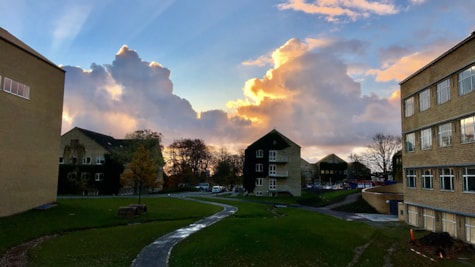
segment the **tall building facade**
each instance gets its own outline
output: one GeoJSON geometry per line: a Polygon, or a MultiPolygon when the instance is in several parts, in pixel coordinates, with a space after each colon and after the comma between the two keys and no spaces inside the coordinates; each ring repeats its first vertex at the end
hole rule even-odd
{"type": "Polygon", "coordinates": [[[275,196],[284,195],[301,196],[301,186],[302,175],[301,164],[300,147],[275,129],[270,132],[256,141],[246,148],[245,152],[244,167],[244,188],[251,194],[259,196],[275,196]]]}
{"type": "Polygon", "coordinates": [[[402,157],[404,184],[404,203],[399,210],[408,224],[436,232],[447,232],[454,237],[475,244],[475,84],[475,32],[473,34],[404,80],[400,84],[401,100],[402,135],[404,142],[402,157]]]}
{"type": "Polygon", "coordinates": [[[58,161],[57,154],[60,142],[65,73],[63,70],[5,30],[0,27],[0,191],[0,217],[7,216],[49,203],[56,201],[56,197],[58,170],[58,161]]]}

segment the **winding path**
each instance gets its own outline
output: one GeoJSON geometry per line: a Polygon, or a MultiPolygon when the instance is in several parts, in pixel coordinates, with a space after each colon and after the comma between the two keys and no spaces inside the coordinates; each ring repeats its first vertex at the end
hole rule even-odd
{"type": "Polygon", "coordinates": [[[139,253],[137,257],[132,263],[132,267],[167,267],[172,248],[179,242],[194,233],[217,222],[222,219],[237,212],[237,207],[219,203],[200,200],[192,199],[187,199],[190,200],[215,205],[223,207],[223,210],[211,216],[205,218],[187,226],[174,231],[159,238],[147,246],[139,253]]]}

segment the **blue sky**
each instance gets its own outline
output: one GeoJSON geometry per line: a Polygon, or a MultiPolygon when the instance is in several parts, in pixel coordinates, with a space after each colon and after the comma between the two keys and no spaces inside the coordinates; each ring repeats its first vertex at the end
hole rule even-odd
{"type": "Polygon", "coordinates": [[[200,138],[210,145],[226,147],[230,150],[244,148],[257,138],[275,128],[301,146],[303,157],[312,162],[334,152],[345,160],[350,153],[359,152],[378,131],[400,136],[399,82],[475,31],[475,2],[462,0],[389,0],[381,1],[359,0],[249,0],[229,1],[217,0],[199,1],[191,0],[89,1],[17,0],[0,2],[1,11],[0,26],[66,70],[65,99],[63,115],[63,132],[77,126],[122,138],[127,133],[144,127],[164,133],[166,143],[178,138],[200,138]]]}

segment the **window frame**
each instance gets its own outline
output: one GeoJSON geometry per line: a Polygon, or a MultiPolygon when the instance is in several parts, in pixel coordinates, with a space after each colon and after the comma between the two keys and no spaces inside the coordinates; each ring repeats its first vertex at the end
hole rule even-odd
{"type": "Polygon", "coordinates": [[[430,92],[430,88],[426,88],[428,89],[425,89],[419,93],[419,111],[421,112],[429,109],[430,107],[430,96],[431,96],[430,92]]]}
{"type": "Polygon", "coordinates": [[[277,158],[277,151],[275,150],[269,150],[269,161],[271,162],[275,162],[277,158]]]}
{"type": "Polygon", "coordinates": [[[428,150],[432,148],[432,130],[431,128],[427,128],[420,131],[420,139],[421,145],[420,143],[421,149],[422,150],[428,150]]]}
{"type": "Polygon", "coordinates": [[[263,182],[264,178],[256,178],[256,180],[255,185],[258,186],[263,186],[263,182]]]}
{"type": "Polygon", "coordinates": [[[446,123],[438,126],[438,141],[439,147],[448,147],[452,145],[452,123],[446,123]],[[443,126],[448,126],[447,129],[442,129],[445,127],[443,126]],[[444,140],[444,138],[447,138],[447,140],[444,140]]]}
{"type": "Polygon", "coordinates": [[[414,96],[412,96],[410,97],[405,99],[404,102],[404,111],[405,117],[409,117],[413,115],[414,115],[414,96]]]}
{"type": "Polygon", "coordinates": [[[428,190],[432,190],[433,188],[433,174],[431,169],[423,169],[421,175],[422,185],[422,189],[428,190]]]}
{"type": "Polygon", "coordinates": [[[415,150],[415,133],[413,132],[405,135],[405,144],[406,152],[414,152],[415,150]],[[410,146],[408,146],[408,143],[412,145],[410,146]],[[412,138],[409,138],[410,137],[412,138]],[[410,139],[412,140],[409,140],[410,139]],[[411,141],[413,142],[410,142],[411,141]]]}
{"type": "Polygon", "coordinates": [[[271,178],[270,177],[268,186],[269,190],[276,190],[277,186],[277,179],[273,178],[271,178]]]}
{"type": "Polygon", "coordinates": [[[454,191],[454,172],[453,168],[443,168],[439,170],[440,190],[443,191],[454,191]],[[450,188],[447,188],[447,186],[448,183],[450,188]],[[448,178],[448,182],[447,184],[447,180],[448,178]],[[448,170],[448,174],[447,172],[448,170]]]}
{"type": "Polygon", "coordinates": [[[268,171],[269,176],[274,175],[274,176],[277,175],[277,165],[275,164],[269,164],[268,171]]]}
{"type": "Polygon", "coordinates": [[[451,83],[450,78],[448,78],[442,81],[437,84],[437,104],[439,105],[448,102],[450,99],[450,91],[451,83]]]}
{"type": "Polygon", "coordinates": [[[30,86],[10,78],[4,76],[3,81],[3,91],[16,96],[26,99],[30,99],[30,86]],[[8,87],[7,85],[8,82],[8,87]]]}
{"type": "Polygon", "coordinates": [[[458,90],[459,96],[462,96],[470,93],[475,90],[475,65],[470,66],[458,73],[458,90]],[[470,88],[465,88],[467,86],[470,88]]]}
{"type": "Polygon", "coordinates": [[[262,172],[264,171],[263,164],[261,163],[257,163],[255,167],[256,167],[255,170],[257,172],[262,172]]]}
{"type": "Polygon", "coordinates": [[[463,181],[463,192],[466,193],[475,193],[475,167],[473,166],[471,167],[467,167],[463,169],[462,179],[463,181]],[[469,173],[468,171],[469,169],[472,170],[473,173],[469,173]]]}
{"type": "Polygon", "coordinates": [[[256,150],[256,158],[263,158],[264,156],[263,149],[260,149],[256,150]]]}
{"type": "Polygon", "coordinates": [[[475,116],[469,116],[471,117],[467,117],[460,120],[460,129],[461,139],[461,143],[470,143],[475,141],[475,116]],[[470,134],[468,133],[466,132],[470,132],[470,134]],[[471,136],[471,137],[468,136],[472,135],[471,136]],[[463,122],[466,121],[465,123],[463,122]]]}
{"type": "Polygon", "coordinates": [[[405,173],[406,179],[406,187],[411,188],[417,188],[417,174],[415,169],[406,169],[405,173]]]}

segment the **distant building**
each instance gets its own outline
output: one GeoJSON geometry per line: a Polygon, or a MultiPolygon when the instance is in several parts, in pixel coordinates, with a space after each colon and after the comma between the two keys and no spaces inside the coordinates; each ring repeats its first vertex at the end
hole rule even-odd
{"type": "Polygon", "coordinates": [[[59,161],[60,167],[58,187],[58,194],[77,194],[110,195],[119,193],[120,185],[120,175],[124,167],[116,162],[111,161],[110,156],[114,151],[122,148],[124,142],[116,139],[110,136],[77,127],[75,127],[61,136],[61,145],[59,151],[59,161]]]}
{"type": "Polygon", "coordinates": [[[58,175],[57,154],[60,141],[64,88],[65,72],[53,63],[5,30],[0,28],[0,137],[0,217],[7,216],[21,212],[56,201],[57,179],[58,175]]]}
{"type": "Polygon", "coordinates": [[[401,82],[402,132],[404,143],[402,158],[404,181],[404,205],[400,205],[400,216],[410,225],[436,232],[447,232],[454,237],[475,244],[475,132],[475,34],[473,34],[401,82]]]}
{"type": "Polygon", "coordinates": [[[244,170],[244,188],[251,194],[259,196],[273,196],[284,195],[301,196],[301,164],[300,147],[295,143],[274,129],[253,143],[245,149],[244,170]]]}
{"type": "MultiPolygon", "coordinates": [[[[61,145],[59,151],[59,160],[60,168],[58,190],[58,194],[77,194],[100,195],[110,195],[124,193],[124,191],[120,184],[120,176],[124,167],[121,163],[111,157],[112,153],[123,151],[130,140],[125,139],[115,139],[114,137],[81,128],[76,127],[61,136],[61,145]]],[[[157,176],[158,181],[163,181],[163,166],[159,166],[159,172],[157,176]]],[[[150,188],[151,192],[161,190],[161,188],[150,188]]],[[[133,194],[133,188],[128,188],[127,193],[133,194]]]]}
{"type": "Polygon", "coordinates": [[[334,154],[330,154],[322,159],[315,163],[318,179],[322,185],[327,184],[331,185],[337,182],[341,182],[347,178],[347,170],[348,166],[347,162],[343,160],[334,154]]]}

